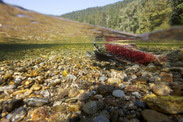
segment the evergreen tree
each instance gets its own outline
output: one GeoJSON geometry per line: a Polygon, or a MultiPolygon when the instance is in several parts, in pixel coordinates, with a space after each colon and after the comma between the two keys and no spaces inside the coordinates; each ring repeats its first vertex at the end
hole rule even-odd
{"type": "Polygon", "coordinates": [[[173,11],[171,19],[171,24],[174,25],[183,25],[183,0],[172,0],[172,7],[173,11]]]}
{"type": "Polygon", "coordinates": [[[109,28],[134,33],[141,34],[141,33],[153,31],[160,28],[166,28],[170,26],[170,21],[173,25],[178,24],[182,24],[183,22],[183,14],[182,9],[183,11],[183,5],[182,0],[172,0],[173,2],[169,0],[123,0],[123,1],[112,4],[102,7],[96,7],[74,12],[63,15],[61,16],[63,17],[82,22],[98,25],[109,28]],[[172,11],[171,4],[173,7],[173,13],[172,15],[172,11]]]}

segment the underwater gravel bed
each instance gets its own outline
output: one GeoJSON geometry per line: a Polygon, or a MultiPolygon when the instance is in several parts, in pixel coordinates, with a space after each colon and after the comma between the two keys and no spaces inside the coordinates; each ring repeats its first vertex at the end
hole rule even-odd
{"type": "Polygon", "coordinates": [[[177,50],[167,55],[169,61],[160,63],[151,63],[147,65],[142,65],[128,62],[120,63],[95,60],[87,55],[86,51],[93,51],[93,44],[64,44],[62,45],[11,45],[10,47],[15,49],[5,50],[9,45],[3,49],[1,47],[1,55],[5,58],[1,59],[0,66],[0,115],[1,121],[9,120],[14,121],[96,121],[94,122],[103,121],[153,121],[183,121],[183,96],[183,50],[177,50]]]}

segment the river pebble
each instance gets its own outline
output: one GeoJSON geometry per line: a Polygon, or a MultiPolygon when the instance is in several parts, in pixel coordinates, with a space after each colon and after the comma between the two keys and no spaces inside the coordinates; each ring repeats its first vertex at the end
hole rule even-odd
{"type": "Polygon", "coordinates": [[[114,62],[91,60],[91,58],[86,56],[86,51],[94,49],[92,44],[90,49],[79,46],[80,50],[77,49],[68,45],[62,45],[64,48],[57,46],[51,49],[52,50],[46,48],[26,50],[24,53],[30,53],[33,57],[26,54],[24,55],[29,58],[0,61],[0,121],[80,121],[127,121],[131,122],[148,121],[179,121],[183,118],[182,101],[183,70],[181,61],[182,57],[182,52],[180,51],[169,56],[167,62],[163,62],[159,64],[153,62],[147,65],[144,65],[127,62],[122,64],[114,62]],[[148,113],[154,113],[152,115],[148,113]]]}
{"type": "Polygon", "coordinates": [[[42,106],[49,103],[48,99],[45,98],[33,97],[28,99],[27,98],[26,103],[27,105],[33,107],[37,107],[42,106]]]}
{"type": "Polygon", "coordinates": [[[113,96],[116,97],[120,97],[118,98],[123,97],[125,96],[125,95],[123,91],[121,90],[114,90],[112,93],[113,96]]]}
{"type": "Polygon", "coordinates": [[[96,117],[93,119],[93,122],[111,122],[108,120],[109,119],[104,116],[100,115],[96,117]]]}
{"type": "Polygon", "coordinates": [[[142,115],[145,121],[150,122],[169,122],[170,120],[166,115],[161,113],[154,110],[148,109],[142,111],[142,115]]]}
{"type": "Polygon", "coordinates": [[[97,104],[97,102],[95,101],[91,101],[87,103],[83,106],[83,110],[86,114],[90,114],[88,115],[96,113],[98,109],[97,104]]]}
{"type": "Polygon", "coordinates": [[[17,86],[14,85],[9,85],[1,87],[0,88],[0,92],[2,92],[6,90],[13,89],[17,86]]]}
{"type": "Polygon", "coordinates": [[[21,107],[16,109],[6,116],[6,120],[7,119],[14,122],[15,121],[16,122],[20,121],[24,118],[27,113],[27,111],[25,107],[21,107]]]}

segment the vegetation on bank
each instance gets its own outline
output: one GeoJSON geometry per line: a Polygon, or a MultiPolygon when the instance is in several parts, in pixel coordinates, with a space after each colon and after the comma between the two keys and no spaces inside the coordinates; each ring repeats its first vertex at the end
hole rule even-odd
{"type": "Polygon", "coordinates": [[[62,15],[62,17],[68,18],[72,20],[76,20],[76,21],[98,25],[113,29],[129,32],[140,34],[145,32],[149,32],[160,28],[167,28],[171,25],[182,25],[183,23],[183,4],[182,0],[129,0],[123,0],[123,1],[112,4],[102,7],[96,7],[74,12],[62,15]]]}
{"type": "Polygon", "coordinates": [[[96,28],[93,26],[84,24],[76,22],[69,21],[58,17],[45,15],[35,12],[24,9],[20,7],[8,5],[4,3],[0,3],[0,43],[34,43],[38,44],[47,43],[88,43],[93,41],[93,31],[91,31],[92,28],[96,28]]]}

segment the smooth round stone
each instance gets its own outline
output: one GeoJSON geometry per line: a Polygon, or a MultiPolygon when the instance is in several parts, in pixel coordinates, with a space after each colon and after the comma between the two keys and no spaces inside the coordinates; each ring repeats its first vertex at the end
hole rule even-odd
{"type": "Polygon", "coordinates": [[[100,116],[101,115],[109,119],[110,117],[110,112],[106,111],[108,110],[104,110],[100,112],[100,116]]]}
{"type": "Polygon", "coordinates": [[[57,79],[50,81],[50,84],[53,86],[57,85],[61,83],[61,80],[60,79],[57,79]]]}
{"type": "Polygon", "coordinates": [[[136,79],[137,77],[135,74],[131,76],[131,79],[136,79]]]}
{"type": "Polygon", "coordinates": [[[6,116],[6,120],[7,119],[13,122],[17,122],[23,119],[27,113],[27,111],[25,107],[21,107],[16,109],[6,116]]]}
{"type": "Polygon", "coordinates": [[[183,85],[178,85],[173,88],[173,93],[172,91],[171,95],[176,96],[183,96],[183,85]]]}
{"type": "Polygon", "coordinates": [[[80,105],[70,105],[69,108],[69,110],[75,112],[79,111],[80,107],[80,105]]]}
{"type": "Polygon", "coordinates": [[[157,95],[161,96],[165,96],[170,94],[171,91],[172,93],[172,89],[170,89],[170,87],[164,84],[155,84],[152,88],[153,92],[157,95]]]}
{"type": "Polygon", "coordinates": [[[56,101],[53,103],[53,107],[56,106],[63,104],[62,103],[62,101],[56,101]]]}
{"type": "Polygon", "coordinates": [[[109,119],[102,115],[100,115],[96,117],[93,119],[93,122],[109,122],[109,119]]]}
{"type": "Polygon", "coordinates": [[[6,89],[8,90],[4,90],[4,93],[8,95],[12,94],[14,91],[14,89],[6,89]]]}
{"type": "Polygon", "coordinates": [[[101,76],[99,79],[100,82],[105,82],[107,79],[107,77],[105,76],[101,76]]]}
{"type": "Polygon", "coordinates": [[[160,75],[162,81],[167,82],[173,82],[173,74],[171,73],[161,72],[160,75]]]}
{"type": "Polygon", "coordinates": [[[33,91],[29,89],[23,94],[26,96],[30,95],[33,91]]]}
{"type": "Polygon", "coordinates": [[[49,103],[48,99],[44,98],[37,97],[34,97],[30,98],[26,100],[26,104],[31,107],[39,107],[49,103]]]}
{"type": "Polygon", "coordinates": [[[49,94],[48,90],[44,90],[39,93],[45,97],[49,97],[50,96],[50,92],[49,94]]]}
{"type": "Polygon", "coordinates": [[[5,90],[13,89],[17,87],[14,85],[6,85],[8,86],[4,86],[0,87],[0,92],[3,92],[5,90]]]}
{"type": "Polygon", "coordinates": [[[18,85],[21,84],[22,80],[23,79],[20,79],[16,78],[14,82],[17,86],[18,85]]]}
{"type": "Polygon", "coordinates": [[[108,84],[112,85],[121,83],[121,79],[117,78],[109,78],[107,81],[108,84]]]}
{"type": "Polygon", "coordinates": [[[106,95],[112,92],[114,89],[112,86],[108,85],[101,85],[103,86],[99,86],[97,89],[98,93],[103,94],[101,95],[106,95]]]}
{"type": "Polygon", "coordinates": [[[69,74],[67,76],[67,81],[75,81],[77,78],[75,75],[69,74]]]}
{"type": "Polygon", "coordinates": [[[69,97],[76,97],[79,93],[80,92],[76,89],[71,89],[68,94],[69,97]]]}
{"type": "Polygon", "coordinates": [[[121,90],[114,90],[112,93],[113,96],[116,97],[120,97],[118,98],[123,97],[125,96],[125,95],[123,91],[121,90]]]}
{"type": "Polygon", "coordinates": [[[52,108],[53,111],[60,112],[66,110],[66,106],[61,104],[59,105],[57,105],[52,108]]]}
{"type": "Polygon", "coordinates": [[[112,122],[118,122],[119,120],[119,115],[120,117],[119,112],[117,109],[112,109],[110,114],[111,116],[111,118],[110,118],[112,122]]]}
{"type": "Polygon", "coordinates": [[[38,84],[34,84],[30,89],[34,91],[37,91],[41,89],[42,87],[38,84]]]}
{"type": "Polygon", "coordinates": [[[1,104],[2,108],[0,108],[4,111],[2,112],[10,112],[19,107],[23,105],[24,104],[23,99],[14,99],[12,100],[7,100],[2,102],[1,104]]]}
{"type": "Polygon", "coordinates": [[[166,115],[151,109],[147,109],[142,111],[142,115],[145,121],[150,122],[170,122],[170,118],[169,120],[168,116],[166,116],[166,115]]]}
{"type": "Polygon", "coordinates": [[[154,64],[149,64],[146,69],[148,71],[152,71],[156,70],[156,66],[155,68],[154,64]]]}
{"type": "Polygon", "coordinates": [[[135,106],[136,106],[140,108],[146,108],[147,106],[147,104],[143,101],[137,101],[135,102],[135,106]]]}
{"type": "Polygon", "coordinates": [[[30,109],[28,112],[27,117],[29,117],[29,120],[32,121],[42,122],[46,121],[47,116],[48,117],[50,109],[48,108],[50,107],[45,106],[43,107],[35,107],[34,109],[30,109]]]}
{"type": "Polygon", "coordinates": [[[125,84],[121,83],[117,85],[119,86],[118,87],[121,89],[125,88],[127,86],[125,84]]]}
{"type": "Polygon", "coordinates": [[[95,101],[91,101],[87,103],[83,106],[83,110],[86,114],[90,114],[88,115],[96,113],[98,109],[97,104],[97,102],[95,101]]]}
{"type": "Polygon", "coordinates": [[[137,98],[139,99],[143,97],[138,93],[140,92],[132,92],[132,96],[133,95],[137,98]]]}
{"type": "Polygon", "coordinates": [[[91,96],[95,95],[97,93],[95,92],[97,91],[93,90],[89,92],[88,95],[91,96]]]}
{"type": "Polygon", "coordinates": [[[78,100],[80,101],[84,101],[88,100],[90,96],[86,93],[82,93],[79,97],[78,100]]]}
{"type": "Polygon", "coordinates": [[[125,72],[120,72],[122,73],[118,73],[117,76],[119,78],[122,80],[124,80],[125,77],[126,79],[127,75],[125,72]]]}
{"type": "Polygon", "coordinates": [[[13,78],[12,74],[6,74],[4,77],[4,81],[6,81],[13,78]]]}
{"type": "Polygon", "coordinates": [[[68,98],[70,99],[66,99],[65,102],[68,103],[75,103],[79,100],[76,98],[68,98]]]}
{"type": "Polygon", "coordinates": [[[17,85],[20,85],[24,78],[20,76],[17,76],[15,80],[14,79],[14,83],[17,85]]]}
{"type": "Polygon", "coordinates": [[[98,94],[93,97],[96,99],[101,99],[103,96],[99,94],[98,94]]]}
{"type": "Polygon", "coordinates": [[[155,110],[160,111],[164,113],[172,114],[183,113],[183,103],[182,105],[183,97],[181,96],[157,96],[153,94],[149,95],[143,98],[143,100],[147,103],[148,107],[149,107],[155,110]]]}
{"type": "Polygon", "coordinates": [[[17,94],[15,98],[18,99],[24,99],[25,97],[26,96],[22,93],[18,93],[20,94],[17,94]]]}
{"type": "Polygon", "coordinates": [[[139,65],[133,65],[133,66],[126,69],[127,72],[131,72],[134,73],[139,71],[140,67],[139,65]]]}

